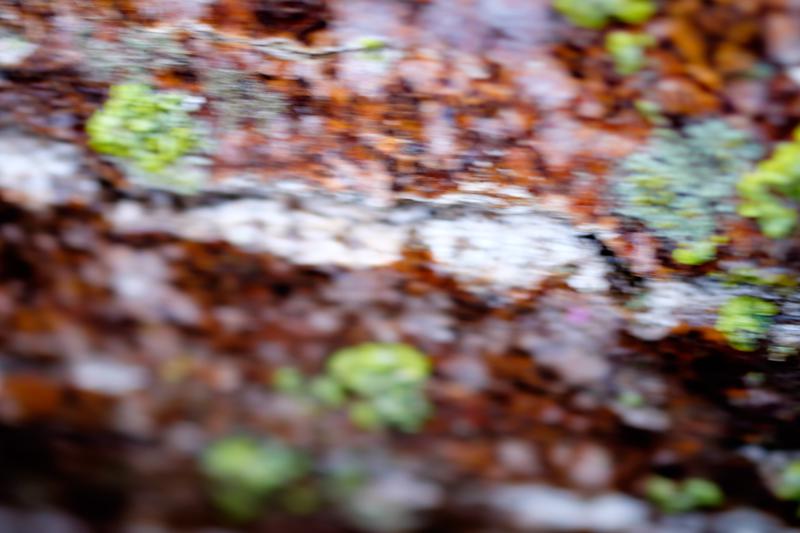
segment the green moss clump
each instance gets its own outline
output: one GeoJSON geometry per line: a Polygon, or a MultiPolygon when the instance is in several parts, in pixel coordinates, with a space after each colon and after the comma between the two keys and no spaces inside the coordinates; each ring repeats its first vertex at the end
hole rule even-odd
{"type": "Polygon", "coordinates": [[[796,206],[788,203],[800,201],[800,126],[793,133],[793,140],[779,145],[770,158],[760,163],[754,171],[745,175],[737,185],[742,200],[739,209],[740,215],[757,219],[763,233],[770,238],[786,237],[793,232],[797,225],[798,215],[796,206]]]}
{"type": "Polygon", "coordinates": [[[669,513],[679,513],[688,512],[699,508],[716,507],[724,503],[724,495],[718,485],[711,481],[700,478],[690,478],[680,482],[658,476],[653,476],[646,482],[645,492],[648,498],[664,512],[669,513]]]}
{"type": "Polygon", "coordinates": [[[201,469],[210,481],[213,501],[226,515],[235,520],[249,520],[257,516],[261,510],[266,497],[278,490],[286,487],[306,474],[309,468],[306,458],[300,453],[278,442],[262,441],[246,436],[227,437],[214,443],[205,450],[201,459],[201,469]]]}
{"type": "Polygon", "coordinates": [[[772,321],[772,317],[779,313],[779,309],[774,303],[758,298],[750,296],[738,296],[728,300],[720,309],[715,328],[724,335],[731,346],[742,351],[753,351],[758,347],[758,343],[768,331],[772,321]]]}
{"type": "Polygon", "coordinates": [[[111,87],[110,96],[104,106],[89,119],[86,128],[89,138],[89,146],[101,153],[129,160],[137,167],[145,172],[159,173],[197,146],[199,139],[194,127],[194,123],[186,108],[186,96],[175,92],[155,92],[145,84],[122,84],[111,87]]]}
{"type": "Polygon", "coordinates": [[[577,26],[594,29],[601,29],[613,19],[634,24],[642,23],[650,19],[657,10],[657,4],[652,0],[554,0],[553,7],[564,16],[573,24],[577,26]]]}
{"type": "Polygon", "coordinates": [[[627,157],[618,167],[613,178],[612,190],[618,201],[617,211],[622,215],[639,220],[653,232],[677,245],[672,258],[679,263],[693,265],[706,263],[715,257],[718,244],[723,241],[717,233],[718,218],[734,211],[733,197],[735,185],[742,175],[750,170],[762,153],[761,148],[747,133],[718,120],[710,120],[689,126],[680,132],[660,128],[656,130],[645,148],[627,157]]]}
{"type": "Polygon", "coordinates": [[[646,49],[655,45],[656,41],[654,37],[645,33],[622,31],[613,31],[606,36],[605,45],[607,51],[611,56],[614,62],[616,72],[621,75],[629,75],[638,72],[646,64],[646,57],[645,53],[646,49]]]}

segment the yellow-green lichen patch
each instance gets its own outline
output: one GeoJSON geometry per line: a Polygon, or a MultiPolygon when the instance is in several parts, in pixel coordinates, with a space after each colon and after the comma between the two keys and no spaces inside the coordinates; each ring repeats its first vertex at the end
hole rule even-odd
{"type": "Polygon", "coordinates": [[[793,232],[797,225],[798,215],[796,202],[800,201],[800,126],[794,132],[792,141],[783,143],[778,146],[771,157],[759,163],[755,170],[745,175],[738,184],[739,193],[742,199],[739,209],[740,215],[757,219],[763,233],[770,238],[786,237],[793,232]]]}
{"type": "Polygon", "coordinates": [[[659,507],[665,513],[682,513],[691,511],[701,508],[717,507],[723,504],[725,499],[722,490],[714,482],[700,478],[690,478],[680,482],[659,476],[653,476],[646,483],[645,492],[649,500],[659,507]]]}
{"type": "Polygon", "coordinates": [[[158,92],[143,84],[122,84],[111,87],[110,96],[104,106],[88,120],[86,127],[89,138],[89,146],[100,153],[120,158],[131,162],[140,170],[151,173],[160,173],[198,145],[199,139],[194,122],[189,114],[186,95],[174,92],[158,92]]]}
{"type": "Polygon", "coordinates": [[[652,0],[554,0],[553,7],[574,25],[587,28],[600,29],[613,20],[636,24],[649,20],[657,10],[657,4],[652,0]]]}
{"type": "Polygon", "coordinates": [[[342,349],[331,356],[325,373],[308,380],[295,370],[286,368],[277,369],[273,377],[273,385],[278,391],[307,399],[322,408],[335,409],[345,406],[352,422],[366,431],[392,427],[409,433],[419,430],[432,413],[432,407],[426,396],[424,388],[431,371],[431,366],[427,356],[409,345],[397,343],[367,343],[342,349]]]}
{"type": "Polygon", "coordinates": [[[309,463],[303,454],[279,442],[261,440],[246,436],[233,436],[218,441],[210,445],[204,452],[201,459],[201,469],[210,482],[212,499],[217,507],[229,517],[236,520],[249,520],[258,515],[262,508],[265,499],[271,494],[290,485],[305,475],[309,468],[309,463]]]}
{"type": "Polygon", "coordinates": [[[724,335],[729,344],[738,350],[745,351],[753,351],[769,330],[773,317],[778,314],[779,310],[775,304],[760,298],[749,296],[737,296],[728,300],[720,309],[715,328],[724,335]]]}
{"type": "Polygon", "coordinates": [[[356,393],[369,396],[400,387],[416,387],[424,383],[430,372],[430,362],[426,356],[411,346],[394,343],[367,343],[356,346],[342,349],[333,354],[329,363],[330,374],[344,386],[356,393]]]}
{"type": "MultiPolygon", "coordinates": [[[[777,497],[783,500],[800,502],[800,460],[794,460],[785,467],[781,472],[776,487],[774,487],[774,491],[777,497]]],[[[800,509],[798,509],[798,515],[800,515],[800,509]]]]}
{"type": "Polygon", "coordinates": [[[431,407],[424,393],[423,387],[431,370],[428,358],[413,347],[404,344],[382,343],[368,343],[343,349],[333,354],[328,364],[329,374],[344,388],[361,399],[350,407],[350,417],[356,425],[368,429],[391,426],[410,432],[418,430],[431,413],[431,407]]]}
{"type": "Polygon", "coordinates": [[[795,290],[798,286],[799,281],[797,276],[785,270],[759,268],[752,266],[747,265],[743,266],[736,266],[725,268],[722,271],[713,273],[710,276],[728,287],[736,287],[746,285],[757,287],[769,288],[778,293],[789,293],[795,290]]]}
{"type": "Polygon", "coordinates": [[[629,75],[637,72],[644,67],[646,60],[646,49],[655,45],[656,41],[654,37],[646,33],[623,31],[613,31],[606,36],[605,45],[607,51],[613,59],[616,72],[621,75],[629,75]]]}
{"type": "Polygon", "coordinates": [[[645,148],[631,155],[620,164],[613,177],[612,189],[618,202],[617,213],[638,220],[649,229],[676,246],[672,259],[681,264],[696,265],[705,263],[714,259],[718,245],[726,240],[718,232],[718,218],[734,211],[732,200],[735,185],[742,175],[750,170],[761,153],[761,147],[745,132],[737,129],[720,120],[710,120],[689,126],[680,132],[660,128],[655,131],[645,148]]]}

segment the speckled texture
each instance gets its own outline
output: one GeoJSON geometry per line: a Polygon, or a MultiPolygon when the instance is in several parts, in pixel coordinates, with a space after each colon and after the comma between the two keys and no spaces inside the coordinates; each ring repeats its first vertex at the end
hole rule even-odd
{"type": "Polygon", "coordinates": [[[664,8],[646,29],[659,39],[640,74],[620,79],[602,50],[603,33],[571,28],[541,0],[256,2],[242,0],[110,2],[89,1],[0,3],[1,23],[26,52],[0,57],[0,374],[0,531],[260,532],[445,531],[480,533],[520,531],[781,532],[796,520],[794,503],[778,501],[770,491],[779,472],[800,448],[796,350],[798,313],[796,287],[725,281],[733,263],[797,278],[796,240],[768,241],[749,222],[729,217],[718,228],[730,241],[719,249],[720,261],[700,268],[681,267],[668,259],[671,245],[633,219],[621,217],[607,184],[616,162],[645,144],[652,126],[632,102],[652,98],[673,127],[714,115],[751,132],[767,146],[784,137],[800,116],[789,36],[760,34],[759,24],[786,28],[790,8],[781,2],[687,2],[664,8]],[[276,369],[292,366],[308,377],[319,375],[334,350],[363,342],[407,342],[427,354],[435,371],[424,389],[436,412],[418,434],[359,430],[342,409],[321,409],[306,397],[278,392],[271,384],[276,369]],[[86,149],[84,123],[106,99],[108,85],[128,77],[196,95],[196,123],[206,137],[196,188],[176,192],[168,183],[144,179],[86,149]],[[276,497],[251,524],[236,525],[214,508],[197,460],[212,442],[243,431],[285,443],[311,458],[311,472],[301,486],[321,494],[319,507],[305,515],[276,497]],[[767,341],[783,349],[735,352],[713,328],[719,304],[738,294],[766,298],[782,307],[767,341]],[[713,479],[726,491],[725,508],[666,517],[645,501],[643,485],[652,474],[713,479]],[[339,473],[355,468],[365,477],[355,489],[337,483],[339,473]],[[357,48],[365,38],[380,38],[386,47],[370,51],[357,48]],[[202,85],[219,72],[237,72],[212,88],[202,85]]]}

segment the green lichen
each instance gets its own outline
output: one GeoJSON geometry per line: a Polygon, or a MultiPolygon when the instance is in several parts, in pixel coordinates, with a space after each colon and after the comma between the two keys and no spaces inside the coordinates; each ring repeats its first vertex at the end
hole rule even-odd
{"type": "Polygon", "coordinates": [[[713,260],[716,257],[718,245],[716,242],[710,240],[691,243],[681,243],[672,253],[672,258],[678,263],[691,266],[701,265],[713,260]]]}
{"type": "Polygon", "coordinates": [[[278,94],[269,90],[258,77],[234,69],[224,68],[207,68],[202,74],[204,93],[209,98],[211,107],[214,111],[216,118],[216,124],[221,132],[235,131],[245,124],[251,124],[259,131],[266,133],[271,120],[285,109],[286,105],[285,100],[278,94]]]}
{"type": "Polygon", "coordinates": [[[330,375],[348,389],[357,394],[368,396],[379,394],[387,390],[401,387],[417,387],[423,385],[430,373],[430,362],[426,356],[411,346],[397,343],[366,343],[342,349],[333,354],[328,365],[330,375]]]}
{"type": "Polygon", "coordinates": [[[663,113],[662,107],[656,102],[644,99],[639,99],[634,101],[634,106],[641,116],[651,124],[655,126],[664,126],[668,124],[668,120],[663,113]]]}
{"type": "Polygon", "coordinates": [[[350,408],[351,418],[355,424],[366,429],[374,429],[382,427],[394,427],[409,432],[417,431],[429,416],[432,410],[423,389],[431,370],[430,362],[426,356],[411,346],[394,343],[367,343],[342,349],[333,354],[328,365],[329,376],[358,399],[350,408]]]}
{"type": "Polygon", "coordinates": [[[191,55],[175,32],[156,29],[137,28],[133,29],[120,29],[114,41],[94,36],[98,29],[88,21],[82,20],[83,30],[78,32],[77,42],[84,55],[84,66],[89,76],[106,81],[124,80],[128,82],[151,83],[155,72],[162,70],[179,70],[188,69],[191,64],[191,55]]]}
{"type": "Polygon", "coordinates": [[[314,404],[321,408],[337,408],[343,406],[346,400],[346,392],[337,381],[326,375],[317,376],[312,379],[308,379],[296,369],[289,367],[282,367],[275,371],[272,378],[272,385],[275,390],[281,393],[294,396],[299,399],[314,404]]]}
{"type": "Polygon", "coordinates": [[[614,62],[616,72],[621,75],[629,75],[638,72],[646,64],[646,49],[655,45],[656,41],[654,37],[648,34],[644,33],[624,31],[613,31],[606,36],[605,45],[607,51],[611,56],[614,62]]]}
{"type": "Polygon", "coordinates": [[[768,331],[772,322],[772,318],[780,311],[774,303],[753,296],[738,296],[728,300],[720,309],[715,328],[724,335],[729,344],[734,348],[741,351],[753,351],[757,348],[759,343],[768,331]]]}
{"type": "MultiPolygon", "coordinates": [[[[783,500],[800,502],[800,460],[795,460],[788,465],[781,473],[777,485],[774,490],[777,497],[783,500]]],[[[800,515],[800,508],[797,513],[800,515]]]]}
{"type": "Polygon", "coordinates": [[[366,37],[362,37],[356,40],[354,44],[355,48],[365,52],[373,52],[382,50],[388,46],[387,41],[379,37],[367,36],[366,37]]]}
{"type": "Polygon", "coordinates": [[[188,112],[186,96],[175,92],[158,92],[143,84],[122,84],[111,87],[109,100],[88,121],[86,127],[89,138],[89,146],[98,152],[130,161],[140,170],[151,173],[160,173],[196,147],[199,141],[194,122],[188,112]]]}
{"type": "Polygon", "coordinates": [[[376,395],[354,402],[349,409],[350,420],[357,426],[366,430],[376,430],[385,427],[394,427],[402,431],[410,433],[417,432],[432,413],[431,405],[419,388],[404,388],[388,389],[384,394],[376,395]]]}
{"type": "Polygon", "coordinates": [[[800,201],[800,126],[793,133],[793,140],[778,145],[771,157],[760,163],[755,170],[745,175],[737,185],[742,201],[739,207],[739,213],[743,216],[757,219],[763,233],[770,238],[786,237],[794,231],[797,225],[798,217],[796,202],[800,201]]]}
{"type": "Polygon", "coordinates": [[[750,266],[737,266],[725,271],[718,272],[711,274],[712,278],[717,280],[726,286],[731,287],[749,286],[770,288],[780,292],[794,290],[798,285],[798,278],[791,274],[782,271],[758,268],[750,266]]]}
{"type": "Polygon", "coordinates": [[[297,370],[291,367],[283,367],[276,370],[272,377],[272,384],[274,388],[280,392],[290,394],[294,394],[304,392],[305,384],[304,376],[297,370]]]}
{"type": "Polygon", "coordinates": [[[683,513],[701,508],[716,507],[724,504],[724,495],[718,485],[711,481],[700,478],[690,478],[680,482],[659,476],[654,476],[647,480],[645,488],[646,496],[665,513],[683,513]]]}
{"type": "Polygon", "coordinates": [[[644,22],[651,18],[657,10],[657,4],[652,0],[554,0],[553,7],[564,16],[573,24],[577,26],[594,29],[602,28],[614,19],[629,23],[636,24],[644,22]]]}
{"type": "Polygon", "coordinates": [[[310,381],[308,386],[311,396],[317,401],[323,405],[330,407],[341,407],[346,401],[346,393],[340,384],[333,379],[327,376],[318,376],[310,381]]]}
{"type": "Polygon", "coordinates": [[[345,406],[353,423],[362,429],[373,430],[391,427],[407,432],[418,431],[432,413],[432,407],[425,394],[424,387],[432,368],[427,357],[411,346],[397,343],[366,343],[337,351],[330,357],[325,373],[308,380],[292,368],[279,368],[273,376],[273,386],[277,390],[312,402],[320,408],[336,409],[345,406]]]}
{"type": "Polygon", "coordinates": [[[747,133],[718,120],[711,120],[687,126],[682,132],[659,128],[654,133],[645,148],[629,156],[620,164],[613,177],[612,189],[619,203],[617,211],[621,214],[638,220],[658,235],[672,242],[677,247],[672,258],[679,263],[693,265],[706,263],[715,257],[717,246],[725,240],[718,233],[718,218],[734,211],[732,199],[736,183],[743,174],[750,170],[761,154],[761,148],[747,133]]]}
{"type": "Polygon", "coordinates": [[[616,397],[616,403],[623,407],[634,409],[643,407],[647,405],[646,398],[639,392],[631,390],[624,390],[616,397]]]}
{"type": "Polygon", "coordinates": [[[247,436],[236,436],[223,439],[212,444],[204,452],[201,459],[201,468],[211,485],[211,494],[215,505],[229,517],[236,520],[250,520],[259,514],[267,497],[273,493],[286,487],[306,475],[309,465],[304,455],[278,442],[258,440],[247,436]]]}

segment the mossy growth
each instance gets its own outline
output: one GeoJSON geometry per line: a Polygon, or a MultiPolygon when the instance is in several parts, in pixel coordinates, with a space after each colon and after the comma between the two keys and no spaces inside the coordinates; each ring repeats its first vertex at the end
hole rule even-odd
{"type": "Polygon", "coordinates": [[[613,178],[612,190],[618,201],[617,211],[622,215],[636,219],[660,236],[672,242],[677,247],[671,256],[678,263],[690,265],[702,264],[714,259],[719,245],[727,239],[718,233],[718,218],[735,210],[733,199],[735,185],[741,176],[750,170],[762,153],[761,148],[747,133],[719,120],[709,120],[688,126],[681,132],[660,128],[656,129],[645,148],[629,156],[618,167],[613,178]]]}
{"type": "Polygon", "coordinates": [[[800,201],[800,126],[794,131],[792,141],[779,144],[769,159],[764,160],[751,172],[745,175],[737,185],[742,200],[739,210],[740,215],[757,219],[762,232],[767,236],[773,238],[786,237],[794,231],[797,225],[798,215],[796,202],[800,201]]]}
{"type": "Polygon", "coordinates": [[[246,436],[233,436],[218,441],[210,445],[204,452],[201,459],[201,470],[210,481],[212,498],[215,505],[231,519],[241,521],[253,519],[260,513],[267,497],[276,492],[287,487],[307,474],[309,467],[309,463],[303,454],[281,443],[274,441],[265,441],[246,436]]]}
{"type": "Polygon", "coordinates": [[[628,23],[637,24],[649,20],[657,10],[657,6],[654,0],[554,0],[553,7],[573,24],[577,26],[594,29],[601,29],[614,19],[628,23]]]}
{"type": "Polygon", "coordinates": [[[199,141],[194,122],[188,111],[187,96],[176,92],[158,92],[143,84],[119,84],[111,87],[109,99],[88,121],[86,127],[89,138],[89,146],[98,152],[131,161],[138,169],[151,173],[160,173],[196,147],[199,141]]]}
{"type": "Polygon", "coordinates": [[[773,317],[780,311],[774,303],[753,296],[737,296],[728,300],[720,309],[715,328],[724,335],[729,344],[734,348],[741,351],[753,351],[757,348],[759,343],[769,330],[773,317]]]}
{"type": "Polygon", "coordinates": [[[273,377],[273,384],[277,390],[311,399],[322,407],[333,408],[346,407],[352,422],[359,427],[370,430],[392,427],[408,432],[418,431],[432,412],[432,407],[426,397],[424,387],[431,371],[431,366],[427,356],[409,345],[397,343],[367,343],[342,349],[331,355],[325,374],[307,380],[294,369],[279,369],[273,377]]]}
{"type": "Polygon", "coordinates": [[[624,31],[613,31],[606,36],[605,45],[607,51],[611,56],[613,60],[616,72],[621,75],[630,75],[635,73],[642,69],[646,62],[646,49],[655,45],[656,41],[653,36],[645,33],[624,31]]]}
{"type": "Polygon", "coordinates": [[[724,494],[717,484],[711,481],[700,478],[690,478],[680,482],[659,476],[653,476],[646,482],[645,491],[647,498],[661,509],[664,513],[682,513],[691,511],[701,508],[717,507],[724,503],[724,494]]]}

